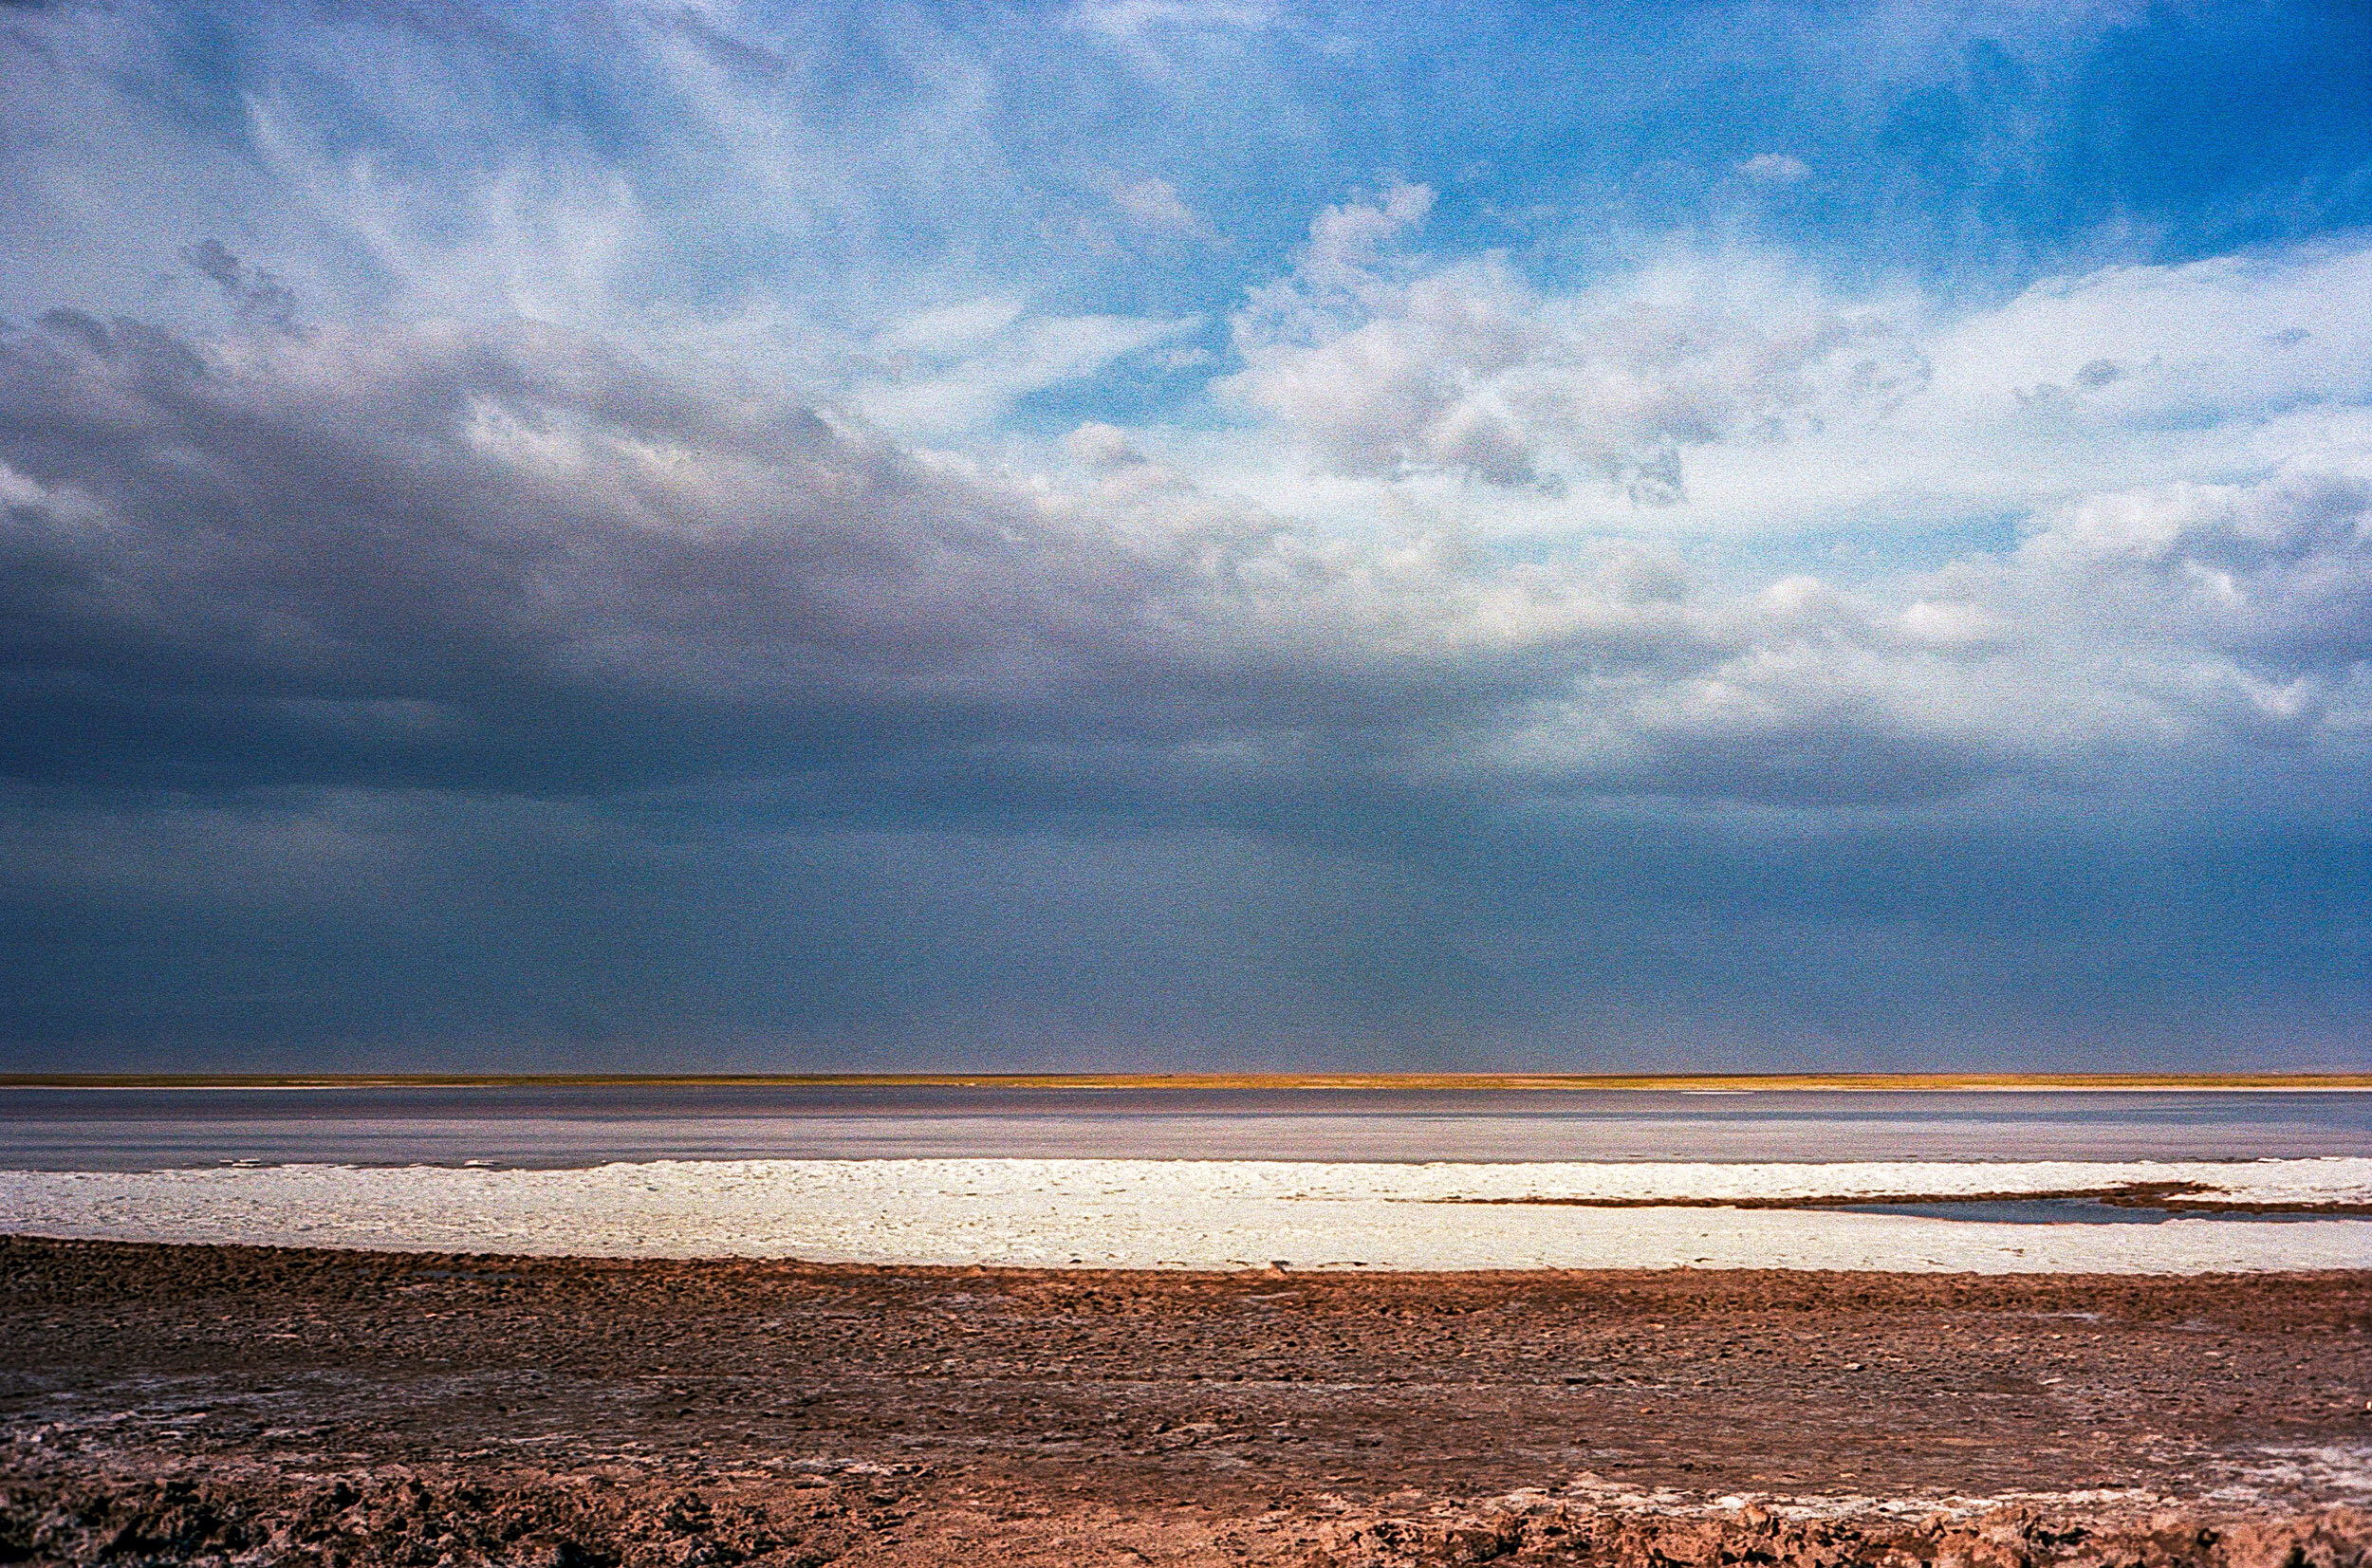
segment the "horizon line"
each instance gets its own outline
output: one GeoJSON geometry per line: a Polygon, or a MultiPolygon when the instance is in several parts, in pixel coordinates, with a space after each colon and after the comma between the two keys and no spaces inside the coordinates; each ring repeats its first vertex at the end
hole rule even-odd
{"type": "Polygon", "coordinates": [[[1899,1072],[1770,1073],[1522,1073],[1479,1071],[1385,1073],[1213,1072],[1146,1073],[950,1072],[687,1073],[0,1073],[0,1088],[267,1088],[858,1087],[1189,1090],[1199,1089],[1342,1090],[1503,1089],[1523,1091],[1723,1090],[1844,1090],[2185,1089],[2372,1090],[2372,1072],[2303,1071],[2288,1072],[1940,1073],[1899,1072]]]}

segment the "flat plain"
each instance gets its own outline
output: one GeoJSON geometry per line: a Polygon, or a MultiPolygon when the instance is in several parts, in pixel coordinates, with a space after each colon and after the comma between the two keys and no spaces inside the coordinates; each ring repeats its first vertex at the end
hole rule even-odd
{"type": "Polygon", "coordinates": [[[2232,1562],[2258,1568],[2362,1561],[2372,1525],[2354,1506],[2372,1493],[2372,1274],[2084,1278],[1671,1270],[1436,1275],[1173,1274],[488,1257],[66,1242],[0,1238],[0,1555],[32,1560],[643,1563],[1401,1562],[2232,1562]]]}

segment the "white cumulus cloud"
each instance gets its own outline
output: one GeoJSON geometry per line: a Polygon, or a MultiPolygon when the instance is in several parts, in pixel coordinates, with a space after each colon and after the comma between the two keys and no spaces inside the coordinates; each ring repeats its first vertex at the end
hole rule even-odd
{"type": "Polygon", "coordinates": [[[1495,255],[1436,266],[1393,248],[1429,211],[1430,192],[1400,186],[1378,201],[1328,209],[1317,218],[1289,275],[1255,291],[1233,323],[1244,369],[1222,384],[1223,392],[1269,418],[1324,467],[1354,474],[1449,468],[1500,487],[1610,481],[1638,502],[1674,502],[1685,492],[1685,450],[1728,438],[1774,439],[1890,407],[1924,383],[1928,367],[1904,327],[1881,310],[1834,301],[1806,283],[1751,264],[1677,264],[1594,292],[1544,293],[1495,255]]]}

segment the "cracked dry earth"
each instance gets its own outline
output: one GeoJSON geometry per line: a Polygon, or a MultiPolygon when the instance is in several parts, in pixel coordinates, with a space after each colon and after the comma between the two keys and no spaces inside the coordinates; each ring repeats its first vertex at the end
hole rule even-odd
{"type": "Polygon", "coordinates": [[[1102,1273],[490,1258],[0,1240],[0,1560],[446,1564],[922,1564],[1594,1562],[1634,1568],[1724,1564],[2346,1568],[2372,1545],[2372,1274],[2097,1278],[1669,1271],[1409,1276],[1102,1273]]]}

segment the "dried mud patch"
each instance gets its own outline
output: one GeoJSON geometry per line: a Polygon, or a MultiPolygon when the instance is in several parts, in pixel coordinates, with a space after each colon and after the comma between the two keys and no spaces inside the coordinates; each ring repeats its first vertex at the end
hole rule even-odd
{"type": "Polygon", "coordinates": [[[1410,1568],[1490,1562],[1588,1563],[1603,1568],[2357,1568],[2372,1551],[2372,1515],[2341,1506],[2296,1514],[2240,1514],[2162,1504],[2162,1500],[2126,1497],[1973,1503],[1965,1500],[1907,1519],[1900,1505],[1857,1507],[1807,1517],[1759,1503],[1690,1511],[1605,1497],[1571,1499],[1522,1493],[1474,1503],[1437,1503],[1416,1513],[1346,1510],[1343,1517],[1281,1532],[1269,1559],[1311,1568],[1410,1568]]]}
{"type": "Polygon", "coordinates": [[[1650,1567],[2353,1568],[2364,1562],[2372,1485],[2372,1275],[2130,1277],[1638,1272],[1344,1276],[869,1268],[760,1262],[648,1263],[0,1240],[0,1562],[555,1568],[574,1564],[1302,1564],[1311,1568],[1510,1560],[1650,1567]]]}
{"type": "Polygon", "coordinates": [[[613,1476],[507,1470],[478,1473],[406,1468],[329,1476],[285,1475],[259,1469],[155,1478],[56,1472],[0,1483],[0,1560],[65,1563],[176,1564],[218,1563],[439,1565],[516,1564],[549,1568],[623,1568],[627,1564],[796,1564],[809,1568],[845,1557],[860,1539],[903,1522],[901,1490],[827,1488],[814,1501],[613,1476]]]}
{"type": "Polygon", "coordinates": [[[684,1568],[707,1564],[815,1568],[831,1563],[1007,1565],[1110,1562],[1233,1565],[1245,1568],[1420,1568],[1455,1564],[1571,1563],[1602,1568],[2359,1568],[2372,1558],[2372,1515],[2344,1506],[2281,1511],[2181,1504],[2144,1494],[1944,1501],[1920,1507],[1866,1499],[1715,1501],[1634,1494],[1584,1482],[1561,1496],[1532,1490],[1473,1501],[1403,1493],[1362,1507],[1332,1497],[1244,1519],[1176,1505],[1149,1517],[1084,1497],[935,1489],[927,1479],[867,1476],[788,1487],[777,1478],[676,1477],[428,1467],[322,1476],[237,1467],[202,1476],[22,1475],[0,1485],[0,1561],[83,1565],[303,1564],[335,1568],[684,1568]]]}

